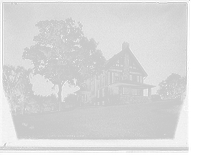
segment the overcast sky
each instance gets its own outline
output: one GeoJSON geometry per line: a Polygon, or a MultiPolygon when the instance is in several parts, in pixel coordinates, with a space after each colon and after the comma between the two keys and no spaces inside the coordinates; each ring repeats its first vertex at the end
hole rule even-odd
{"type": "MultiPolygon", "coordinates": [[[[38,34],[38,30],[35,25],[38,21],[55,19],[58,20],[64,20],[70,17],[76,21],[80,21],[83,25],[83,30],[86,37],[93,38],[99,43],[98,47],[103,53],[106,59],[110,58],[121,50],[121,46],[124,41],[129,42],[131,50],[140,63],[146,71],[148,75],[145,81],[146,84],[158,85],[158,83],[165,79],[172,73],[177,73],[181,75],[186,75],[186,62],[187,40],[187,3],[167,3],[163,4],[153,3],[123,3],[107,4],[76,3],[72,4],[66,3],[58,4],[60,3],[49,4],[45,3],[41,4],[39,3],[35,4],[31,3],[18,4],[4,4],[3,20],[4,24],[4,64],[18,65],[22,65],[26,67],[30,66],[30,63],[21,59],[24,48],[34,45],[33,37],[38,34]]],[[[48,86],[38,77],[34,79],[34,90],[39,93],[43,87],[43,94],[48,93],[48,86]],[[44,87],[46,87],[46,93],[44,87]]],[[[65,88],[67,91],[69,88],[65,88]]],[[[155,92],[157,88],[153,90],[155,92]]]]}

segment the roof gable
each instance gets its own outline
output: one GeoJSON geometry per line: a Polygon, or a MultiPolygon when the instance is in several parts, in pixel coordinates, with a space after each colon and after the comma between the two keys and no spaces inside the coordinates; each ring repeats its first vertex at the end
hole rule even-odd
{"type": "Polygon", "coordinates": [[[124,61],[125,56],[127,53],[129,60],[130,62],[131,60],[131,62],[142,75],[147,76],[147,73],[146,72],[139,62],[129,48],[130,47],[126,47],[126,48],[121,50],[118,54],[115,55],[110,59],[106,62],[105,68],[108,69],[110,68],[114,65],[119,61],[124,61]]]}

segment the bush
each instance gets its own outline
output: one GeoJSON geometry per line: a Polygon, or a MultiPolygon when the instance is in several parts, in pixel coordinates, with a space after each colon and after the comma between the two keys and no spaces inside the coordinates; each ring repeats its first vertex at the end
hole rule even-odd
{"type": "Polygon", "coordinates": [[[73,94],[71,94],[67,96],[64,100],[65,104],[70,107],[73,107],[78,105],[79,104],[78,101],[78,96],[73,94]]]}
{"type": "Polygon", "coordinates": [[[154,94],[156,95],[151,95],[151,100],[155,102],[156,101],[161,101],[162,100],[160,96],[161,95],[154,94]]]}

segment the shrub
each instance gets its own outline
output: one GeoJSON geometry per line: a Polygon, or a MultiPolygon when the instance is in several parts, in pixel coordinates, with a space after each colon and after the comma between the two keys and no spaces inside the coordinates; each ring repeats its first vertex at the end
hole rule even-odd
{"type": "Polygon", "coordinates": [[[154,101],[161,101],[162,100],[160,96],[161,95],[154,94],[156,95],[151,95],[151,100],[154,101]]]}

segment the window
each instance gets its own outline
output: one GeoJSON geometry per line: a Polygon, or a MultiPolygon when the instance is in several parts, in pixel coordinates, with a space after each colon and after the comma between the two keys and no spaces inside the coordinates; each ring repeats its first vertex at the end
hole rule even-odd
{"type": "Polygon", "coordinates": [[[124,63],[123,64],[124,61],[122,56],[121,58],[118,58],[120,59],[116,61],[113,65],[113,67],[122,67],[123,69],[124,63]]]}
{"type": "Polygon", "coordinates": [[[106,96],[105,95],[105,89],[103,87],[102,92],[102,97],[106,96]]]}
{"type": "Polygon", "coordinates": [[[140,76],[140,82],[143,83],[143,78],[144,77],[140,76]]]}
{"type": "Polygon", "coordinates": [[[115,76],[114,82],[120,81],[120,73],[119,72],[115,72],[114,76],[115,76]]]}
{"type": "Polygon", "coordinates": [[[113,94],[119,94],[119,88],[118,87],[114,87],[113,90],[113,94]]]}
{"type": "Polygon", "coordinates": [[[139,70],[138,69],[136,65],[133,61],[134,60],[129,60],[129,69],[139,70]]]}
{"type": "Polygon", "coordinates": [[[101,88],[100,87],[100,81],[98,80],[96,81],[97,89],[101,88]]]}
{"type": "Polygon", "coordinates": [[[122,56],[120,59],[119,57],[119,67],[123,67],[124,63],[122,62],[124,61],[122,56]]]}
{"type": "Polygon", "coordinates": [[[137,75],[131,75],[129,76],[131,81],[137,81],[137,75]]]}
{"type": "Polygon", "coordinates": [[[137,89],[132,89],[132,95],[137,95],[137,89]]]}
{"type": "Polygon", "coordinates": [[[104,88],[105,84],[105,75],[102,75],[102,85],[104,88]]]}
{"type": "Polygon", "coordinates": [[[129,68],[131,69],[133,65],[133,61],[131,60],[129,60],[129,68]]]}
{"type": "Polygon", "coordinates": [[[130,94],[131,91],[130,88],[127,88],[123,87],[123,94],[130,94]]]}
{"type": "Polygon", "coordinates": [[[132,81],[135,82],[137,81],[137,76],[136,75],[132,75],[132,81]]]}
{"type": "Polygon", "coordinates": [[[94,81],[92,81],[91,84],[91,90],[93,93],[94,89],[94,81]]]}

